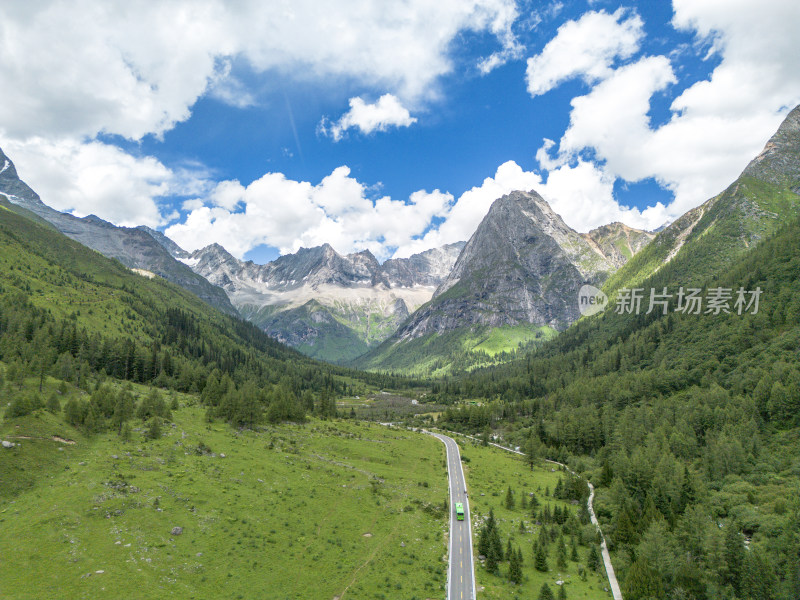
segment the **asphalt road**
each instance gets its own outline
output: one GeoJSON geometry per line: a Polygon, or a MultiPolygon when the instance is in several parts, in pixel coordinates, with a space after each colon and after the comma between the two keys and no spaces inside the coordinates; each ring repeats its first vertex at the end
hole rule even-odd
{"type": "Polygon", "coordinates": [[[446,447],[450,494],[450,534],[447,594],[448,600],[475,600],[475,583],[471,525],[469,504],[466,483],[463,473],[459,449],[455,441],[447,436],[435,433],[430,434],[443,441],[446,447]],[[456,517],[455,506],[459,501],[464,505],[465,516],[463,521],[458,521],[456,517]]]}

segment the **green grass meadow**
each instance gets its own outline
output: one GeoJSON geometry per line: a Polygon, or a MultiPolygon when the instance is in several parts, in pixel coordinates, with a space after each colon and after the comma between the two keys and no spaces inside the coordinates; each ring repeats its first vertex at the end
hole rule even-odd
{"type": "Polygon", "coordinates": [[[130,442],[122,442],[114,432],[88,438],[45,410],[0,423],[0,438],[20,444],[0,452],[0,599],[196,598],[273,599],[442,598],[446,579],[447,483],[443,444],[427,436],[360,422],[312,420],[303,425],[283,425],[239,432],[225,424],[208,424],[191,396],[178,396],[182,407],[173,412],[174,426],[166,426],[163,438],[146,442],[137,427],[130,442]],[[174,527],[183,527],[181,535],[171,535],[174,527]]]}

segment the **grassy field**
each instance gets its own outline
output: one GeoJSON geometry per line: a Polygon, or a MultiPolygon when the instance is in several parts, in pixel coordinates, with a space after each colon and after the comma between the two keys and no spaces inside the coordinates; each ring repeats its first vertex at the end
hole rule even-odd
{"type": "MultiPolygon", "coordinates": [[[[554,465],[542,461],[532,472],[519,456],[490,446],[485,447],[471,440],[457,436],[461,449],[470,497],[475,544],[484,521],[491,508],[498,523],[504,551],[510,535],[513,548],[520,547],[523,555],[523,582],[517,586],[507,579],[508,561],[501,562],[498,576],[491,574],[480,563],[476,565],[477,600],[500,600],[537,598],[543,583],[547,583],[557,598],[559,587],[556,581],[562,581],[569,600],[577,599],[596,600],[611,598],[611,593],[604,590],[608,585],[603,569],[596,573],[586,568],[590,545],[594,538],[594,528],[590,525],[583,526],[575,538],[579,561],[567,560],[566,568],[557,568],[556,542],[550,542],[547,556],[548,572],[539,572],[534,567],[533,548],[542,528],[532,520],[530,510],[521,508],[522,494],[533,492],[541,504],[540,509],[549,504],[552,511],[556,506],[577,514],[579,507],[569,502],[555,499],[551,495],[563,473],[554,465]],[[505,505],[507,490],[511,486],[516,508],[509,510],[505,505]],[[579,574],[579,567],[586,571],[585,582],[579,574]],[[520,520],[524,526],[524,533],[520,528],[520,520]]],[[[570,550],[570,537],[565,537],[566,548],[570,550]]]]}
{"type": "Polygon", "coordinates": [[[240,432],[222,424],[207,424],[190,396],[178,396],[181,407],[173,412],[174,423],[160,440],[146,442],[135,428],[131,442],[122,442],[114,432],[87,438],[46,411],[0,423],[0,438],[20,444],[0,453],[0,597],[7,599],[76,598],[271,598],[278,599],[341,598],[440,598],[446,581],[446,475],[443,446],[437,440],[413,433],[358,422],[313,420],[303,425],[285,425],[240,432]],[[183,528],[179,536],[171,534],[175,527],[183,528]]]}

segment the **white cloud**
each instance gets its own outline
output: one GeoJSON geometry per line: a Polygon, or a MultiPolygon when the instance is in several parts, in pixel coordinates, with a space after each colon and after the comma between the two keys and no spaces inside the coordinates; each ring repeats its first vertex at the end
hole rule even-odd
{"type": "Polygon", "coordinates": [[[464,192],[444,215],[445,219],[437,228],[432,229],[421,236],[414,236],[405,243],[399,246],[394,256],[403,257],[435,247],[468,239],[474,232],[494,201],[503,195],[515,190],[531,190],[541,185],[541,178],[537,173],[525,171],[513,161],[508,161],[499,166],[494,176],[485,178],[482,184],[464,192]]]}
{"type": "Polygon", "coordinates": [[[375,131],[385,131],[392,127],[407,127],[417,121],[394,95],[388,93],[381,96],[378,101],[372,104],[367,104],[361,97],[356,97],[349,100],[350,110],[343,115],[338,121],[330,123],[324,118],[320,124],[319,130],[323,133],[332,137],[334,141],[338,141],[344,136],[348,129],[356,128],[364,134],[369,134],[375,131]]]}
{"type": "Polygon", "coordinates": [[[102,131],[137,140],[148,133],[160,134],[187,118],[195,101],[211,87],[211,92],[231,102],[239,84],[230,80],[230,58],[241,58],[259,73],[276,69],[298,79],[348,78],[366,85],[388,89],[405,100],[421,99],[435,92],[435,80],[452,69],[450,43],[461,31],[487,31],[495,35],[504,49],[516,43],[510,28],[516,13],[513,0],[444,0],[433,3],[425,0],[391,3],[363,0],[332,0],[323,6],[313,0],[291,2],[251,0],[233,3],[199,0],[156,3],[142,0],[119,3],[78,0],[71,2],[54,1],[27,3],[3,3],[0,7],[3,55],[0,72],[4,95],[0,110],[0,126],[5,136],[19,139],[31,136],[92,136],[102,131]]]}
{"type": "Polygon", "coordinates": [[[546,183],[536,172],[526,171],[512,160],[500,165],[493,176],[465,192],[457,199],[447,192],[418,190],[405,201],[385,197],[370,199],[365,185],[353,178],[347,166],[337,167],[317,185],[290,180],[280,173],[269,173],[246,187],[235,181],[221,182],[209,193],[205,202],[198,200],[185,203],[184,208],[192,210],[185,220],[168,228],[165,233],[183,247],[191,251],[218,242],[240,259],[251,249],[261,244],[277,247],[282,254],[295,252],[301,247],[311,247],[329,243],[340,252],[347,253],[369,249],[380,261],[393,256],[399,258],[446,244],[469,239],[496,199],[515,190],[537,190],[572,228],[582,232],[613,221],[621,221],[631,226],[652,229],[664,223],[667,218],[665,208],[660,204],[642,211],[620,206],[613,197],[613,178],[591,163],[579,160],[574,165],[563,164],[550,171],[546,183]]]}
{"type": "Polygon", "coordinates": [[[112,212],[115,224],[126,226],[146,225],[156,227],[165,224],[168,217],[164,217],[157,198],[170,194],[200,193],[205,185],[204,174],[190,171],[172,171],[152,157],[136,158],[113,146],[98,142],[82,143],[67,139],[54,141],[35,138],[24,142],[11,141],[5,144],[4,149],[18,167],[19,176],[38,193],[49,206],[79,216],[94,214],[107,219],[112,212]]]}
{"type": "MultiPolygon", "coordinates": [[[[200,0],[101,2],[94,0],[46,0],[39,2],[0,2],[0,80],[4,94],[0,107],[0,139],[22,172],[38,174],[29,178],[47,202],[74,208],[78,213],[93,212],[120,225],[141,214],[144,222],[155,224],[164,220],[158,212],[158,195],[170,186],[158,182],[181,180],[182,173],[169,173],[156,159],[128,158],[95,141],[100,134],[118,135],[131,140],[163,134],[190,117],[195,101],[207,94],[237,107],[251,106],[258,100],[231,72],[231,65],[239,61],[257,74],[275,72],[299,80],[310,80],[324,87],[346,82],[385,91],[407,106],[418,105],[438,95],[437,80],[453,69],[452,41],[465,31],[488,32],[496,37],[502,50],[516,43],[510,28],[516,15],[513,0],[413,0],[391,4],[374,0],[332,0],[322,5],[314,0],[243,0],[239,2],[200,0]],[[80,183],[63,187],[71,191],[57,194],[47,183],[69,172],[74,180],[95,180],[113,154],[114,175],[101,176],[102,181],[115,181],[128,169],[130,198],[101,203],[102,193],[80,183]],[[45,160],[55,173],[48,177],[36,163],[45,160]],[[44,159],[23,149],[41,147],[44,159]]],[[[396,114],[372,123],[363,113],[352,125],[375,129],[403,122],[396,114]]],[[[116,184],[108,188],[122,193],[125,187],[116,184]]]]}
{"type": "Polygon", "coordinates": [[[626,17],[627,11],[619,9],[612,14],[603,11],[586,13],[577,21],[569,21],[559,28],[556,36],[546,44],[541,53],[527,60],[526,78],[529,93],[534,96],[543,94],[569,79],[580,77],[589,83],[604,79],[612,73],[612,66],[616,60],[629,58],[639,50],[640,41],[643,36],[643,22],[637,14],[626,17]]]}
{"type": "Polygon", "coordinates": [[[709,79],[692,84],[672,101],[672,116],[666,123],[656,126],[650,120],[651,99],[655,94],[668,93],[671,85],[679,81],[667,57],[645,57],[605,75],[588,94],[573,99],[569,126],[557,145],[546,139],[537,156],[544,168],[555,168],[584,154],[588,148],[610,177],[633,181],[653,177],[674,193],[675,199],[666,209],[667,218],[674,218],[718,193],[734,180],[778,126],[788,110],[800,102],[800,38],[796,33],[796,23],[800,22],[800,4],[789,2],[769,3],[769,8],[741,0],[735,2],[675,0],[673,24],[679,28],[696,33],[700,40],[712,40],[711,51],[721,59],[709,79]]]}
{"type": "Polygon", "coordinates": [[[599,226],[618,221],[632,227],[648,230],[652,230],[664,224],[668,219],[666,208],[660,203],[641,211],[635,208],[621,206],[614,197],[613,191],[615,178],[592,163],[578,159],[575,165],[564,164],[550,171],[545,184],[536,190],[548,201],[555,212],[559,214],[570,227],[580,232],[586,232],[599,226]]]}
{"type": "Polygon", "coordinates": [[[188,250],[193,250],[214,242],[220,243],[234,255],[241,257],[249,250],[262,243],[278,247],[282,253],[295,252],[301,247],[312,247],[328,242],[339,251],[347,253],[368,248],[380,259],[388,258],[394,248],[408,242],[413,236],[421,234],[434,218],[446,215],[453,198],[448,193],[419,191],[412,194],[407,202],[384,197],[373,200],[366,195],[367,187],[351,177],[349,167],[337,167],[317,185],[290,180],[280,173],[269,173],[245,187],[234,181],[220,182],[209,196],[209,202],[201,207],[193,203],[185,222],[168,227],[166,234],[188,250]]]}

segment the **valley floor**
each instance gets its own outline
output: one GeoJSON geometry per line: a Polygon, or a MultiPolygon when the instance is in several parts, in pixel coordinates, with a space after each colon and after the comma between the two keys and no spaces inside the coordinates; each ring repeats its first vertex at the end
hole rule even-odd
{"type": "MultiPolygon", "coordinates": [[[[446,474],[441,443],[431,437],[360,422],[314,420],[302,425],[284,425],[239,432],[223,424],[205,422],[202,409],[186,406],[174,411],[174,423],[160,440],[146,442],[135,429],[132,442],[122,442],[114,432],[87,438],[45,410],[0,424],[0,437],[20,445],[0,451],[0,597],[12,599],[67,598],[419,598],[440,597],[446,580],[446,474]]],[[[194,402],[190,396],[181,396],[181,405],[194,402]]]]}

